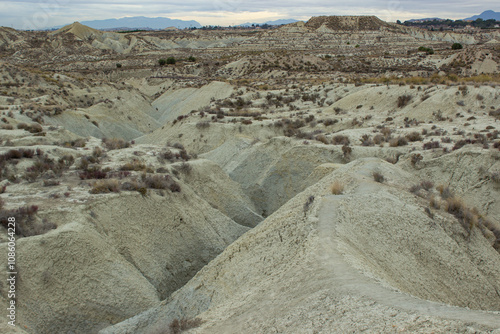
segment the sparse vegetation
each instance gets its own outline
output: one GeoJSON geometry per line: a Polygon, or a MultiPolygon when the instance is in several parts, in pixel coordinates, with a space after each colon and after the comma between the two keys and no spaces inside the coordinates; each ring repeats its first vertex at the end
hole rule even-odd
{"type": "Polygon", "coordinates": [[[16,221],[15,230],[15,234],[21,237],[28,237],[43,234],[57,227],[56,225],[45,220],[35,218],[39,208],[37,205],[33,205],[23,206],[16,209],[8,210],[4,209],[4,202],[0,197],[0,224],[6,228],[9,228],[8,221],[8,217],[15,217],[16,221]]]}

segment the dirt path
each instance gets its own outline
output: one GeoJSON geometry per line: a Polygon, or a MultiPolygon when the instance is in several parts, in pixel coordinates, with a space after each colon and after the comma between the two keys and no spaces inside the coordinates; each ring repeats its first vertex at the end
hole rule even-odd
{"type": "Polygon", "coordinates": [[[335,224],[337,220],[336,214],[336,210],[338,203],[342,196],[329,196],[323,198],[318,214],[319,221],[318,226],[320,238],[321,259],[325,267],[332,272],[332,280],[337,284],[336,288],[344,290],[351,295],[366,296],[383,305],[391,307],[407,312],[414,312],[419,314],[451,320],[458,320],[463,322],[474,323],[488,327],[492,329],[500,329],[500,316],[499,312],[493,312],[477,311],[424,300],[412,296],[383,286],[372,279],[362,274],[345,261],[343,256],[338,249],[338,242],[335,224]]]}

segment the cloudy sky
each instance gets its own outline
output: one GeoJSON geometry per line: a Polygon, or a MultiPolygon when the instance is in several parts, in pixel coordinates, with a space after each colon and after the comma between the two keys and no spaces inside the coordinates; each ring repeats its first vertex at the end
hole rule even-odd
{"type": "Polygon", "coordinates": [[[88,0],[14,0],[8,1],[0,0],[0,25],[20,29],[40,29],[80,21],[123,17],[130,16],[164,17],[197,21],[204,25],[234,25],[246,22],[263,22],[271,20],[290,18],[306,20],[312,16],[327,15],[376,15],[386,21],[404,20],[413,18],[438,17],[460,19],[491,9],[499,12],[500,8],[498,0],[484,0],[479,3],[472,3],[467,0],[452,1],[444,0],[439,1],[433,0],[356,0],[346,1],[318,0],[207,0],[114,0],[110,1],[88,0]]]}

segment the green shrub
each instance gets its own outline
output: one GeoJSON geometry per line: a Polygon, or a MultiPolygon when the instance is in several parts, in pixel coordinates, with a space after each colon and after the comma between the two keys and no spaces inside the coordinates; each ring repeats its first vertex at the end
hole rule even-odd
{"type": "Polygon", "coordinates": [[[162,58],[163,59],[159,59],[158,62],[160,66],[163,66],[167,64],[167,60],[162,58]]]}
{"type": "Polygon", "coordinates": [[[421,52],[426,52],[428,54],[434,54],[434,50],[432,48],[428,47],[426,47],[422,46],[418,48],[418,51],[421,52]]]}
{"type": "Polygon", "coordinates": [[[168,57],[166,60],[166,64],[174,64],[176,63],[176,59],[173,57],[168,57]]]}
{"type": "Polygon", "coordinates": [[[463,48],[462,44],[458,43],[453,43],[452,47],[451,48],[452,50],[456,50],[463,49],[463,48]]]}

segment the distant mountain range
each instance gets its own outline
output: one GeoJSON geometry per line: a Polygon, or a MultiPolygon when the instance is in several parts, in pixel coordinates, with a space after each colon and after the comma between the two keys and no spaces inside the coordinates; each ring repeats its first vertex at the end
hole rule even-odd
{"type": "Polygon", "coordinates": [[[479,18],[484,19],[482,20],[494,19],[498,21],[500,21],[500,12],[496,12],[492,10],[488,10],[478,15],[475,15],[469,18],[464,19],[467,20],[475,20],[479,18]]]}
{"type": "MultiPolygon", "coordinates": [[[[482,13],[478,15],[475,15],[471,17],[463,19],[465,21],[474,21],[478,19],[479,18],[485,20],[494,19],[498,21],[500,21],[500,12],[496,12],[492,10],[487,10],[482,13]]],[[[439,18],[435,17],[431,18],[429,18],[413,19],[407,20],[407,22],[411,22],[413,23],[420,22],[437,20],[438,21],[445,21],[446,19],[439,18]]]]}
{"type": "MultiPolygon", "coordinates": [[[[111,19],[87,21],[79,22],[82,24],[92,28],[101,30],[122,28],[133,29],[156,29],[154,30],[164,29],[169,27],[173,27],[181,29],[194,27],[195,28],[202,28],[201,24],[193,20],[187,21],[162,17],[151,18],[139,16],[140,17],[128,17],[117,19],[111,19]]],[[[66,25],[54,27],[51,29],[58,29],[66,25]]]]}
{"type": "Polygon", "coordinates": [[[243,27],[249,27],[253,25],[261,25],[265,24],[270,25],[281,25],[298,22],[298,20],[294,19],[278,19],[280,20],[269,21],[262,23],[251,23],[249,22],[238,25],[238,26],[243,27]]]}

